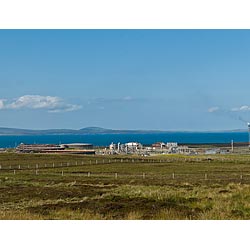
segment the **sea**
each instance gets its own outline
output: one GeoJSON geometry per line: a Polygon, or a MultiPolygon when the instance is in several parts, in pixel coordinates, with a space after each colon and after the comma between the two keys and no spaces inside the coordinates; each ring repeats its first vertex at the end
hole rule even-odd
{"type": "Polygon", "coordinates": [[[149,145],[156,142],[175,142],[183,144],[198,144],[221,143],[231,143],[232,139],[235,142],[248,142],[248,132],[165,132],[167,133],[137,134],[97,134],[75,135],[21,135],[5,136],[7,135],[0,136],[0,148],[13,148],[17,146],[21,143],[32,144],[50,144],[73,143],[90,143],[96,146],[107,146],[113,142],[114,143],[138,142],[144,145],[149,145]]]}

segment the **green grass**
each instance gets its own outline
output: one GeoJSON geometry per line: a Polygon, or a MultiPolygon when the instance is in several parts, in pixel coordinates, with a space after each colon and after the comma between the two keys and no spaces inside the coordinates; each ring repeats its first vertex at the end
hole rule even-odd
{"type": "Polygon", "coordinates": [[[1,153],[0,158],[0,219],[95,219],[99,220],[112,219],[226,219],[250,219],[250,157],[246,155],[184,156],[172,155],[167,155],[156,157],[116,156],[94,156],[38,154],[27,154],[1,153]]]}

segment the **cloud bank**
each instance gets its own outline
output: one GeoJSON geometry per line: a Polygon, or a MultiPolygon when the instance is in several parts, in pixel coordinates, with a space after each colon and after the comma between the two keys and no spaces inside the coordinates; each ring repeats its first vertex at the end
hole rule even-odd
{"type": "Polygon", "coordinates": [[[250,111],[250,106],[246,105],[241,105],[243,106],[231,108],[226,110],[224,109],[222,109],[218,107],[210,107],[207,111],[210,113],[214,113],[219,111],[228,112],[243,112],[250,111]]]}
{"type": "Polygon", "coordinates": [[[216,115],[222,116],[226,116],[235,120],[238,120],[242,122],[247,123],[250,121],[250,106],[246,105],[242,105],[238,107],[223,109],[225,108],[217,107],[212,107],[207,110],[210,113],[212,113],[216,115]]]}
{"type": "Polygon", "coordinates": [[[64,112],[68,112],[78,110],[82,108],[80,105],[70,104],[65,102],[62,98],[55,96],[51,96],[29,95],[24,95],[13,100],[1,99],[0,100],[0,110],[10,110],[31,109],[42,109],[47,110],[47,112],[53,113],[64,112]]]}

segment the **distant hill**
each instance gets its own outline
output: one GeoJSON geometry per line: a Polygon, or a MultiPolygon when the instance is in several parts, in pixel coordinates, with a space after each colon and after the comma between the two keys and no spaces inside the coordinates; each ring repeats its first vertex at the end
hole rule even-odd
{"type": "MultiPolygon", "coordinates": [[[[8,128],[0,127],[0,135],[60,135],[69,135],[100,134],[149,134],[162,133],[183,132],[191,132],[189,131],[170,131],[150,130],[118,130],[108,129],[97,127],[88,127],[77,130],[69,129],[59,129],[37,130],[24,129],[12,128],[8,128]]],[[[206,132],[244,132],[247,130],[231,130],[229,131],[203,131],[206,132]]],[[[194,132],[196,131],[191,131],[194,132]]]]}
{"type": "Polygon", "coordinates": [[[130,134],[137,133],[135,134],[154,133],[160,133],[165,132],[167,131],[153,130],[118,130],[108,129],[97,127],[88,127],[80,129],[81,133],[88,134],[130,134]]]}
{"type": "Polygon", "coordinates": [[[78,130],[64,129],[58,129],[38,130],[21,129],[15,128],[0,128],[0,135],[50,135],[67,134],[71,135],[76,134],[74,135],[89,134],[130,134],[137,133],[135,134],[142,133],[140,134],[147,133],[161,133],[165,131],[137,130],[118,130],[108,129],[97,127],[87,127],[78,130]]]}
{"type": "Polygon", "coordinates": [[[40,130],[31,130],[27,129],[9,128],[1,128],[0,126],[0,135],[40,135],[47,134],[45,135],[54,134],[73,134],[78,130],[60,129],[40,130]]]}

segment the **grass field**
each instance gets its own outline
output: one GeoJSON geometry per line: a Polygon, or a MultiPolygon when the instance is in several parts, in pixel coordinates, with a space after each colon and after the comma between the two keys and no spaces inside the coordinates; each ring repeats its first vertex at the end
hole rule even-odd
{"type": "Polygon", "coordinates": [[[164,155],[157,157],[103,156],[57,155],[1,153],[0,158],[0,219],[161,219],[250,219],[250,156],[246,155],[183,156],[171,155],[164,155]]]}

